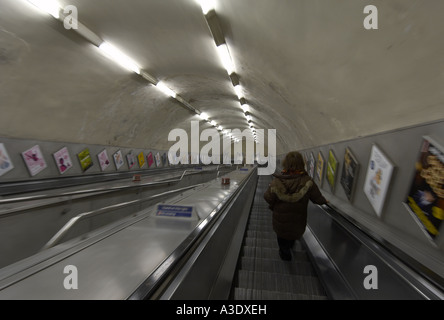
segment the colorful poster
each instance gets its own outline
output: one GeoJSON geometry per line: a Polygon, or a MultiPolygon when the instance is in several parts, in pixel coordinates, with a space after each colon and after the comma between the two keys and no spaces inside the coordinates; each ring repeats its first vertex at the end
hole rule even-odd
{"type": "Polygon", "coordinates": [[[315,176],[315,165],[316,163],[313,153],[310,153],[309,168],[309,173],[310,177],[314,178],[315,176]]]}
{"type": "Polygon", "coordinates": [[[141,153],[139,153],[138,157],[139,167],[141,168],[145,165],[146,161],[145,163],[145,157],[142,151],[141,153]]]}
{"type": "Polygon", "coordinates": [[[372,148],[364,186],[364,191],[373,208],[380,218],[384,203],[388,190],[391,178],[394,169],[394,165],[391,162],[375,144],[372,148]]]}
{"type": "MultiPolygon", "coordinates": [[[[190,164],[199,164],[199,153],[190,153],[190,164]]],[[[230,154],[226,153],[224,156],[224,163],[230,163],[230,165],[232,161],[231,158],[231,151],[230,149],[230,154]]],[[[171,164],[171,160],[176,161],[177,158],[175,154],[171,155],[169,155],[169,161],[171,164]]],[[[175,161],[174,163],[176,163],[175,161]]]]}
{"type": "Polygon", "coordinates": [[[70,169],[73,165],[67,147],[64,147],[58,151],[53,154],[56,164],[60,174],[63,174],[70,169]]]}
{"type": "Polygon", "coordinates": [[[135,164],[135,162],[134,155],[132,153],[129,153],[127,156],[128,166],[130,170],[135,164]]]}
{"type": "Polygon", "coordinates": [[[47,165],[44,159],[41,151],[39,146],[37,145],[33,147],[23,152],[22,151],[22,156],[28,169],[31,176],[34,176],[39,173],[47,167],[47,165]]]}
{"type": "Polygon", "coordinates": [[[0,176],[1,176],[13,169],[14,167],[10,158],[3,143],[0,143],[0,176]]]}
{"type": "Polygon", "coordinates": [[[159,152],[155,155],[156,166],[159,167],[161,166],[161,160],[159,152]]]}
{"type": "Polygon", "coordinates": [[[119,150],[113,155],[115,164],[117,169],[117,170],[121,167],[123,166],[124,162],[123,156],[121,150],[119,150]]]}
{"type": "Polygon", "coordinates": [[[98,157],[99,162],[101,170],[104,171],[110,164],[109,158],[107,153],[106,149],[105,149],[97,155],[98,157]]]}
{"type": "Polygon", "coordinates": [[[84,172],[88,169],[93,166],[92,156],[91,158],[90,153],[90,152],[88,148],[86,148],[77,155],[80,162],[81,167],[83,172],[84,172]]]}
{"type": "Polygon", "coordinates": [[[147,159],[148,167],[151,167],[153,165],[154,161],[153,156],[151,151],[147,156],[147,159]]]}
{"type": "Polygon", "coordinates": [[[307,157],[305,152],[303,153],[302,154],[304,162],[304,168],[307,173],[308,173],[309,169],[308,163],[309,161],[307,157]]]}
{"type": "Polygon", "coordinates": [[[427,236],[434,240],[439,234],[439,230],[444,219],[444,148],[439,145],[429,137],[424,137],[424,139],[419,156],[415,165],[415,174],[406,201],[406,205],[409,211],[415,218],[427,236]]]}
{"type": "Polygon", "coordinates": [[[329,184],[331,190],[333,193],[335,189],[337,170],[338,166],[338,162],[335,156],[334,155],[332,150],[330,150],[327,165],[327,180],[329,184]]]}
{"type": "Polygon", "coordinates": [[[349,148],[346,148],[344,156],[344,161],[342,169],[341,177],[340,181],[346,195],[349,201],[352,201],[353,194],[356,181],[358,176],[359,164],[349,148]]]}
{"type": "MultiPolygon", "coordinates": [[[[168,158],[171,165],[177,165],[179,160],[179,159],[176,154],[175,152],[169,151],[168,154],[168,158]]],[[[195,163],[199,163],[199,155],[197,155],[197,162],[195,163]]]]}
{"type": "Polygon", "coordinates": [[[319,185],[321,188],[323,183],[324,167],[324,162],[325,164],[324,158],[321,152],[319,152],[317,158],[316,173],[316,177],[319,183],[319,185]]]}

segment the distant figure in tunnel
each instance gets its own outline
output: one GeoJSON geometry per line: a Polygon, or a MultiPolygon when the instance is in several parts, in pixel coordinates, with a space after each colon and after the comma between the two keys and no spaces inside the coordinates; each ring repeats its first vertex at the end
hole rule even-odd
{"type": "Polygon", "coordinates": [[[279,247],[279,254],[282,260],[291,261],[291,250],[295,243],[295,241],[300,239],[305,231],[307,220],[307,208],[309,200],[316,204],[322,205],[327,203],[316,184],[304,169],[304,161],[302,155],[298,152],[290,152],[286,156],[282,163],[283,169],[282,174],[273,174],[274,178],[265,193],[264,197],[273,213],[273,229],[277,235],[277,239],[279,247]]]}

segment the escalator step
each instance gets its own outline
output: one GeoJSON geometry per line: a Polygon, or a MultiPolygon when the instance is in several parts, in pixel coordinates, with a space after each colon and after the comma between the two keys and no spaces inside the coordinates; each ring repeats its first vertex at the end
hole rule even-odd
{"type": "Polygon", "coordinates": [[[276,292],[297,293],[309,295],[316,295],[320,296],[325,295],[324,291],[318,278],[313,276],[290,275],[267,272],[257,272],[242,270],[240,270],[238,276],[238,286],[236,287],[271,291],[276,292]]]}
{"type": "Polygon", "coordinates": [[[253,247],[257,246],[260,247],[272,248],[277,249],[278,247],[278,245],[276,239],[268,239],[252,237],[246,237],[244,241],[244,245],[246,246],[253,247]]]}
{"type": "Polygon", "coordinates": [[[247,230],[246,236],[252,238],[271,239],[275,240],[276,242],[276,234],[272,231],[263,231],[247,230]]]}
{"type": "Polygon", "coordinates": [[[325,296],[312,295],[300,294],[296,294],[285,292],[276,292],[265,290],[260,290],[241,288],[235,288],[234,297],[237,300],[325,300],[328,298],[325,296]]]}
{"type": "Polygon", "coordinates": [[[250,228],[252,229],[255,231],[261,231],[268,232],[272,231],[271,223],[267,223],[269,224],[256,224],[251,228],[251,225],[250,228]]]}
{"type": "Polygon", "coordinates": [[[326,295],[306,252],[300,241],[296,241],[292,254],[293,258],[291,262],[281,260],[276,235],[272,226],[272,212],[262,196],[271,181],[271,177],[259,177],[256,193],[247,226],[239,259],[237,273],[233,287],[233,299],[238,300],[310,300],[327,299],[326,295]]]}
{"type": "MultiPolygon", "coordinates": [[[[280,258],[278,250],[279,249],[262,247],[255,246],[257,247],[244,246],[242,249],[242,257],[247,257],[263,259],[272,259],[279,260],[280,258]]],[[[292,250],[293,261],[310,261],[305,251],[296,251],[292,250]]]]}
{"type": "Polygon", "coordinates": [[[283,274],[295,275],[312,276],[316,276],[316,273],[312,266],[310,262],[306,261],[300,262],[286,263],[281,260],[265,259],[256,259],[248,257],[242,257],[240,261],[240,270],[259,272],[267,272],[283,274]]]}
{"type": "MultiPolygon", "coordinates": [[[[278,243],[275,237],[270,239],[268,238],[254,237],[246,237],[244,240],[244,246],[249,247],[256,247],[269,248],[278,250],[278,243]]],[[[293,248],[293,251],[298,252],[305,252],[305,250],[302,246],[301,242],[297,241],[296,242],[293,248]]]]}

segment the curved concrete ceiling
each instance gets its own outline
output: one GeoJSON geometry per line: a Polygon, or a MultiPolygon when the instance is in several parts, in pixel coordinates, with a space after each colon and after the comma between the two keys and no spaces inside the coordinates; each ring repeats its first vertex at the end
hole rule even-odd
{"type": "MultiPolygon", "coordinates": [[[[214,0],[214,6],[249,107],[255,129],[277,129],[277,153],[331,143],[444,118],[444,44],[442,40],[444,3],[440,0],[419,1],[413,0],[367,1],[379,9],[379,30],[366,30],[363,25],[366,1],[346,0],[214,0]]],[[[115,145],[128,147],[169,149],[168,134],[174,128],[190,129],[190,121],[200,118],[173,99],[166,96],[141,77],[118,66],[100,52],[98,48],[47,14],[41,13],[25,0],[0,0],[0,98],[1,104],[0,135],[6,137],[115,145]]],[[[102,39],[118,47],[148,73],[166,84],[193,106],[227,129],[247,129],[248,125],[232,83],[218,56],[215,43],[200,6],[196,0],[96,0],[92,1],[59,0],[61,6],[73,5],[77,7],[79,21],[102,39]]],[[[210,128],[209,124],[201,121],[201,129],[210,128]]]]}

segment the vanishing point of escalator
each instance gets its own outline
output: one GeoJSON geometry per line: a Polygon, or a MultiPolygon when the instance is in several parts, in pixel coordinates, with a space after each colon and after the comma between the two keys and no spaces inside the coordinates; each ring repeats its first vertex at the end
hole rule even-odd
{"type": "Polygon", "coordinates": [[[291,261],[282,261],[279,256],[276,236],[272,228],[272,213],[264,199],[263,195],[272,179],[268,176],[260,176],[242,248],[235,277],[232,298],[236,300],[312,300],[327,299],[325,292],[308,257],[300,241],[296,242],[292,253],[293,257],[291,261]]]}

